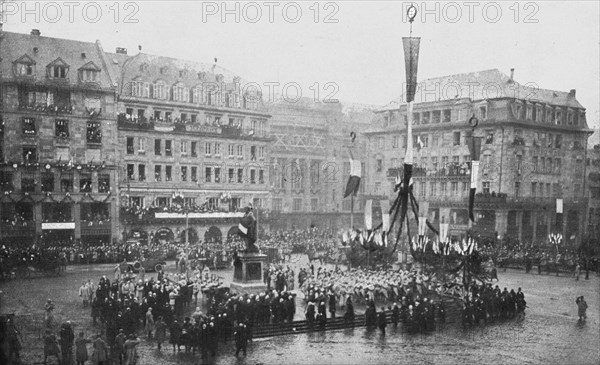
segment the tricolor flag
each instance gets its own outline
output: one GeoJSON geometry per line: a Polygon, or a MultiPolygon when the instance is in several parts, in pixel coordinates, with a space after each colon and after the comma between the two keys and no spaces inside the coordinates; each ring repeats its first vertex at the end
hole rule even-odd
{"type": "Polygon", "coordinates": [[[256,220],[253,216],[252,212],[249,208],[246,214],[239,223],[238,228],[239,234],[242,238],[247,239],[249,244],[254,244],[257,239],[257,225],[256,220]]]}
{"type": "Polygon", "coordinates": [[[344,198],[349,197],[352,193],[355,197],[359,189],[361,176],[361,162],[357,160],[351,159],[350,162],[350,175],[346,187],[344,194],[344,198]]]}
{"type": "Polygon", "coordinates": [[[364,210],[364,218],[365,230],[372,230],[373,227],[372,222],[372,200],[368,199],[370,200],[366,200],[364,210]]]}

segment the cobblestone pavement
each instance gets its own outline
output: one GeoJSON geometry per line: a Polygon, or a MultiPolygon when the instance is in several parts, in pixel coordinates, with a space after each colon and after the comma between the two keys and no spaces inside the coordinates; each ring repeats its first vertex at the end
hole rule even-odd
{"type": "MultiPolygon", "coordinates": [[[[465,330],[452,325],[429,335],[408,335],[390,327],[384,337],[379,331],[368,331],[362,328],[324,333],[313,333],[257,340],[250,344],[246,358],[235,359],[233,345],[220,345],[217,357],[206,363],[225,364],[384,364],[392,363],[435,364],[600,364],[600,279],[595,273],[587,280],[574,281],[573,277],[526,274],[522,271],[511,270],[500,274],[500,287],[516,288],[522,286],[529,307],[522,321],[513,320],[465,330]],[[588,304],[588,320],[578,324],[575,297],[583,294],[588,304]]],[[[15,314],[25,338],[23,357],[26,364],[42,363],[43,345],[40,336],[44,301],[51,297],[56,303],[56,316],[59,321],[70,319],[76,324],[76,331],[83,330],[88,336],[98,331],[91,325],[89,310],[82,307],[77,292],[82,280],[97,279],[102,275],[111,273],[112,265],[70,266],[64,276],[4,282],[0,284],[2,294],[0,312],[15,314]]],[[[160,353],[144,340],[140,347],[140,365],[203,364],[199,357],[186,354],[173,354],[169,348],[160,353]]],[[[229,271],[217,273],[227,279],[232,275],[229,271]]]]}

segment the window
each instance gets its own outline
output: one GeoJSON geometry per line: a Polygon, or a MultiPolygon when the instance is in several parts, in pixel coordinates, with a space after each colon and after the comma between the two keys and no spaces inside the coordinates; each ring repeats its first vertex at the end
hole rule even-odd
{"type": "Polygon", "coordinates": [[[318,209],[318,199],[316,198],[312,198],[311,201],[311,211],[317,211],[318,209]]]}
{"type": "Polygon", "coordinates": [[[421,124],[428,124],[430,121],[430,112],[423,112],[422,115],[422,119],[421,124]]]}
{"type": "Polygon", "coordinates": [[[435,182],[430,182],[430,194],[431,196],[435,196],[437,193],[437,183],[435,182]]]}
{"type": "Polygon", "coordinates": [[[256,159],[256,146],[252,146],[250,147],[251,161],[255,161],[256,159]]]}
{"type": "Polygon", "coordinates": [[[550,148],[552,148],[554,144],[554,135],[550,133],[549,132],[545,147],[550,148]]]}
{"type": "Polygon", "coordinates": [[[522,155],[516,155],[516,167],[517,175],[520,175],[522,172],[522,155]]]}
{"type": "Polygon", "coordinates": [[[398,148],[399,137],[397,136],[393,136],[392,139],[392,148],[398,148]]]}
{"type": "Polygon", "coordinates": [[[134,154],[134,138],[132,137],[127,137],[126,142],[126,151],[128,155],[130,155],[134,154]]]}
{"type": "Polygon", "coordinates": [[[172,141],[170,140],[165,140],[165,155],[168,156],[172,156],[172,141]]]}
{"type": "Polygon", "coordinates": [[[166,165],[165,168],[165,181],[169,182],[172,181],[172,166],[168,165],[166,165]]]}
{"type": "Polygon", "coordinates": [[[547,165],[547,170],[545,172],[549,173],[553,173],[553,159],[550,157],[548,157],[546,167],[547,165]]]}
{"type": "Polygon", "coordinates": [[[154,174],[155,182],[159,182],[162,181],[162,166],[160,165],[155,165],[155,170],[154,174]]]}
{"type": "Polygon", "coordinates": [[[264,176],[265,178],[264,170],[260,169],[259,172],[259,184],[265,184],[265,180],[264,176]]]}
{"type": "Polygon", "coordinates": [[[60,139],[65,139],[69,138],[69,130],[68,121],[66,120],[56,120],[55,123],[55,137],[62,138],[60,139]]]}
{"type": "Polygon", "coordinates": [[[104,174],[99,174],[98,177],[98,192],[101,193],[106,193],[110,192],[110,175],[104,174]]]}
{"type": "Polygon", "coordinates": [[[443,122],[450,122],[451,120],[451,110],[449,109],[447,109],[443,111],[443,122]]]}
{"type": "Polygon", "coordinates": [[[381,172],[383,169],[383,160],[381,159],[377,159],[376,162],[376,170],[377,172],[381,172]]]}
{"type": "Polygon", "coordinates": [[[80,187],[80,192],[86,193],[92,192],[92,177],[90,173],[83,173],[79,175],[80,187]]]}
{"type": "Polygon", "coordinates": [[[256,171],[255,169],[251,169],[250,172],[250,183],[252,184],[256,184],[256,171]]]}
{"type": "Polygon", "coordinates": [[[73,173],[71,172],[62,172],[61,175],[61,192],[65,193],[68,192],[72,192],[73,190],[73,173]]]}
{"type": "Polygon", "coordinates": [[[559,110],[555,112],[555,121],[557,125],[561,125],[562,123],[562,118],[563,116],[561,111],[559,110]]]}
{"type": "Polygon", "coordinates": [[[441,195],[446,195],[447,189],[447,182],[441,182],[440,185],[440,191],[441,195]]]}
{"type": "Polygon", "coordinates": [[[62,79],[66,78],[67,72],[67,67],[60,65],[56,65],[51,67],[50,68],[49,76],[52,78],[58,78],[62,79]]]}
{"type": "Polygon", "coordinates": [[[515,198],[519,198],[520,196],[520,186],[521,188],[520,182],[515,182],[514,185],[514,190],[515,198]]]}
{"type": "Polygon", "coordinates": [[[453,135],[453,144],[454,146],[458,146],[460,145],[460,141],[461,133],[459,132],[454,132],[453,135]]]}
{"type": "Polygon", "coordinates": [[[180,151],[182,155],[187,155],[187,142],[185,141],[181,141],[180,144],[180,151]]]}
{"type": "Polygon", "coordinates": [[[438,166],[437,157],[431,157],[432,169],[433,171],[437,171],[438,170],[438,166]]]}
{"type": "Polygon", "coordinates": [[[212,181],[212,168],[210,167],[206,167],[205,170],[205,182],[207,183],[211,183],[212,181]]]}
{"type": "Polygon", "coordinates": [[[489,194],[490,192],[490,182],[488,181],[484,181],[483,183],[482,181],[483,193],[485,194],[489,194]]]}
{"type": "Polygon", "coordinates": [[[220,183],[221,181],[221,168],[217,167],[215,168],[214,169],[214,182],[216,183],[220,183]]]}
{"type": "Polygon", "coordinates": [[[54,174],[50,172],[44,172],[46,173],[42,173],[41,182],[41,191],[44,192],[53,192],[54,190],[54,174]]]}
{"type": "Polygon", "coordinates": [[[36,135],[37,131],[36,127],[35,120],[34,118],[23,118],[22,120],[22,124],[23,134],[28,135],[36,135]]]}
{"type": "Polygon", "coordinates": [[[146,181],[146,165],[143,164],[139,164],[138,167],[138,180],[141,181],[146,181]]]}
{"type": "Polygon", "coordinates": [[[537,195],[537,182],[532,182],[531,185],[531,195],[532,197],[536,197],[537,195]]]}
{"type": "Polygon", "coordinates": [[[33,76],[35,72],[35,64],[25,63],[17,63],[17,69],[16,71],[18,76],[33,76]]]}
{"type": "Polygon", "coordinates": [[[265,154],[265,148],[266,147],[263,146],[259,147],[258,157],[261,158],[263,158],[265,154]]]}
{"type": "Polygon", "coordinates": [[[197,167],[193,166],[195,167],[191,167],[191,178],[190,178],[192,182],[197,182],[198,180],[197,171],[197,167]]]}
{"type": "Polygon", "coordinates": [[[206,155],[210,155],[211,153],[211,145],[213,145],[209,142],[206,142],[205,145],[205,153],[206,155]]]}
{"type": "Polygon", "coordinates": [[[432,137],[432,142],[431,146],[434,148],[439,147],[439,136],[437,134],[433,134],[432,137]]]}
{"type": "MultiPolygon", "coordinates": [[[[451,182],[451,192],[455,197],[458,193],[458,182],[451,182]]],[[[485,193],[485,190],[484,191],[485,193]]]]}
{"type": "Polygon", "coordinates": [[[554,142],[554,146],[555,148],[560,149],[562,146],[562,135],[558,134],[557,134],[554,142]]]}
{"type": "Polygon", "coordinates": [[[487,106],[481,106],[479,109],[479,114],[481,119],[484,120],[487,118],[487,106]]]}
{"type": "Polygon", "coordinates": [[[162,152],[161,151],[161,140],[159,139],[155,139],[155,148],[154,146],[155,151],[155,155],[157,156],[161,156],[162,152]]]}
{"type": "MultiPolygon", "coordinates": [[[[150,94],[150,87],[149,83],[140,81],[134,81],[133,83],[132,81],[131,95],[134,97],[140,97],[149,98],[150,94]]],[[[85,80],[88,81],[96,81],[95,79],[93,80],[85,80]]],[[[86,75],[84,72],[83,74],[84,78],[86,75]]]]}
{"type": "Polygon", "coordinates": [[[97,144],[101,144],[102,142],[102,137],[101,124],[98,122],[87,122],[87,129],[86,138],[88,143],[97,144]]]}
{"type": "Polygon", "coordinates": [[[465,193],[469,191],[470,187],[470,183],[466,182],[462,182],[462,192],[465,193]]]}
{"type": "Polygon", "coordinates": [[[228,154],[229,156],[233,156],[234,154],[234,145],[230,144],[228,146],[228,154]]]}
{"type": "Polygon", "coordinates": [[[215,143],[215,147],[214,151],[216,155],[220,155],[221,153],[221,144],[219,143],[215,143]]]}
{"type": "Polygon", "coordinates": [[[528,120],[532,120],[532,118],[533,108],[531,106],[527,106],[526,109],[526,119],[528,120]]]}
{"type": "Polygon", "coordinates": [[[487,129],[486,134],[485,144],[493,144],[494,138],[494,134],[493,130],[488,130],[487,129]]]}
{"type": "Polygon", "coordinates": [[[237,153],[238,157],[242,157],[243,155],[244,150],[244,146],[242,145],[238,145],[237,149],[237,153]]]}
{"type": "Polygon", "coordinates": [[[275,211],[281,211],[282,209],[282,199],[278,198],[274,198],[273,200],[272,198],[272,210],[275,211]]]}
{"type": "Polygon", "coordinates": [[[532,159],[532,171],[534,172],[538,172],[538,158],[537,156],[533,156],[532,159]]]}
{"type": "Polygon", "coordinates": [[[235,172],[233,168],[229,168],[228,171],[228,177],[227,182],[230,183],[235,183],[235,172]]]}
{"type": "Polygon", "coordinates": [[[193,141],[191,143],[191,156],[193,157],[197,157],[197,142],[193,141]]]}
{"type": "Polygon", "coordinates": [[[131,164],[127,164],[126,169],[127,179],[130,180],[134,180],[135,178],[135,165],[131,164]]]}
{"type": "Polygon", "coordinates": [[[237,183],[243,183],[243,170],[242,168],[238,168],[237,173],[237,183]]]}
{"type": "Polygon", "coordinates": [[[166,91],[166,86],[162,81],[161,83],[160,81],[155,84],[154,83],[153,94],[153,98],[156,99],[166,99],[166,94],[165,89],[166,91]]]}
{"type": "Polygon", "coordinates": [[[302,208],[302,199],[298,198],[295,198],[293,201],[293,210],[296,211],[300,211],[302,208]]]}
{"type": "Polygon", "coordinates": [[[187,180],[187,170],[188,172],[187,166],[181,166],[181,180],[182,182],[186,182],[187,180]]]}
{"type": "Polygon", "coordinates": [[[434,110],[432,114],[433,116],[433,123],[440,123],[441,121],[441,111],[437,110],[435,112],[434,110]]]}
{"type": "Polygon", "coordinates": [[[555,161],[554,167],[554,171],[556,174],[560,174],[561,172],[562,167],[562,163],[560,158],[556,158],[555,161]]]}
{"type": "Polygon", "coordinates": [[[38,159],[37,152],[37,148],[28,146],[27,147],[23,147],[22,154],[23,152],[23,162],[27,164],[33,163],[37,161],[38,159]]]}
{"type": "Polygon", "coordinates": [[[35,176],[28,173],[23,173],[21,177],[21,191],[24,192],[35,192],[36,183],[35,180],[35,176]]]}

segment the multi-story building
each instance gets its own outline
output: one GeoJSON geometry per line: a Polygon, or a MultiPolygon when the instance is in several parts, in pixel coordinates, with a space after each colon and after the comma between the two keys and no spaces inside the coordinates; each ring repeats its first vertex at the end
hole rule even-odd
{"type": "Polygon", "coordinates": [[[260,93],[246,87],[241,78],[220,67],[147,54],[127,55],[125,50],[118,48],[117,53],[106,55],[119,79],[117,114],[118,121],[121,176],[120,180],[123,233],[126,239],[140,237],[185,241],[188,226],[187,240],[192,243],[198,240],[219,242],[237,232],[237,226],[244,207],[251,203],[257,208],[260,229],[266,228],[262,207],[267,204],[269,189],[269,115],[265,110],[260,93]],[[173,200],[174,194],[181,195],[188,210],[177,206],[173,200]]]}
{"type": "MultiPolygon", "coordinates": [[[[585,110],[576,98],[575,90],[564,92],[527,87],[514,82],[512,70],[510,77],[497,70],[490,70],[426,80],[419,85],[413,112],[413,142],[415,149],[414,190],[416,198],[428,207],[428,216],[433,223],[445,222],[450,224],[449,234],[458,238],[468,229],[482,236],[502,238],[508,236],[526,242],[546,242],[549,233],[562,232],[567,244],[575,245],[583,234],[587,202],[583,192],[584,182],[587,139],[590,133],[586,121],[585,110]],[[476,223],[472,225],[468,217],[468,197],[470,186],[470,155],[466,138],[472,130],[468,122],[473,115],[480,121],[473,134],[482,138],[479,175],[475,205],[476,223]],[[557,207],[562,203],[563,214],[557,214],[557,207]]],[[[378,110],[377,127],[364,134],[369,138],[367,169],[367,192],[384,197],[390,196],[395,178],[403,163],[406,145],[406,106],[394,102],[378,110]]]]}
{"type": "Polygon", "coordinates": [[[586,220],[586,232],[587,236],[597,239],[600,235],[600,134],[597,129],[592,142],[592,147],[588,148],[586,164],[588,170],[585,183],[586,189],[586,196],[588,199],[588,212],[586,220]]]}
{"type": "MultiPolygon", "coordinates": [[[[372,118],[372,112],[361,110],[344,110],[341,103],[321,103],[305,98],[295,101],[279,100],[269,106],[269,111],[273,116],[271,123],[271,130],[274,141],[271,148],[271,230],[303,229],[313,227],[337,229],[350,224],[351,203],[350,198],[342,199],[346,182],[350,171],[349,152],[350,146],[356,160],[363,158],[364,144],[360,138],[352,144],[351,131],[360,132],[372,118]]],[[[357,219],[362,215],[361,199],[355,199],[354,211],[357,219]]]]}
{"type": "Polygon", "coordinates": [[[85,243],[95,244],[115,239],[118,225],[117,160],[117,130],[114,106],[114,82],[101,44],[43,37],[37,29],[28,34],[5,32],[0,28],[1,63],[0,68],[0,190],[0,239],[6,243],[32,243],[38,240],[80,240],[85,243]]]}

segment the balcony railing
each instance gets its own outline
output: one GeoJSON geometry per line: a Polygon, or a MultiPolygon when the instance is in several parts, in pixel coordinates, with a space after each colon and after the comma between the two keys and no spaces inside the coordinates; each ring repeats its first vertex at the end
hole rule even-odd
{"type": "Polygon", "coordinates": [[[41,113],[47,113],[59,115],[60,114],[72,114],[74,110],[73,106],[69,104],[58,104],[54,105],[40,104],[34,104],[22,103],[24,104],[19,104],[18,108],[21,110],[36,112],[41,113]]]}
{"type": "MultiPolygon", "coordinates": [[[[422,167],[413,167],[413,176],[436,176],[440,177],[445,176],[470,176],[471,172],[471,162],[465,162],[463,163],[451,163],[440,169],[436,170],[427,169],[422,167]]],[[[387,177],[394,177],[403,175],[403,168],[391,168],[387,170],[387,177]]]]}

